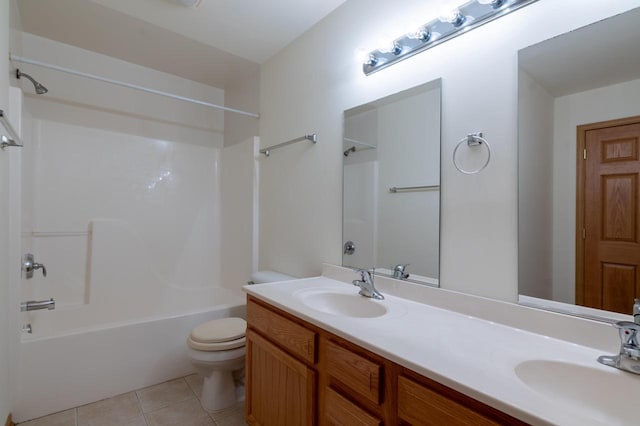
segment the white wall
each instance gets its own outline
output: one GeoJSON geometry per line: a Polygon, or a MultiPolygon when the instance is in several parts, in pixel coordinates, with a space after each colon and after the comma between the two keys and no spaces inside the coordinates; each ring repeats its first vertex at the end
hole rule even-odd
{"type": "Polygon", "coordinates": [[[424,15],[425,21],[437,14],[439,2],[420,0],[350,0],[262,66],[260,89],[260,135],[263,148],[312,131],[318,131],[319,143],[314,146],[302,143],[274,152],[270,158],[261,160],[260,217],[261,222],[260,263],[262,268],[273,268],[299,276],[318,275],[323,262],[338,264],[341,260],[342,110],[442,77],[442,179],[441,268],[441,285],[446,288],[508,300],[517,299],[517,50],[524,47],[639,5],[640,0],[617,2],[567,0],[563,1],[540,1],[368,77],[364,76],[354,54],[358,48],[373,48],[380,35],[387,32],[393,35],[402,33],[411,20],[424,15]],[[471,131],[483,131],[493,150],[491,164],[480,174],[468,176],[457,173],[451,162],[452,151],[459,140],[471,131]]]}
{"type": "Polygon", "coordinates": [[[552,267],[553,177],[553,120],[554,98],[526,72],[519,69],[518,133],[519,141],[518,149],[519,183],[518,212],[519,216],[518,231],[519,245],[518,278],[519,294],[548,299],[552,298],[552,267]]]}
{"type": "Polygon", "coordinates": [[[553,194],[553,300],[569,303],[575,303],[575,222],[576,212],[575,208],[576,192],[576,129],[578,125],[640,115],[640,79],[618,84],[557,98],[554,104],[554,147],[553,170],[554,189],[553,194]]]}
{"type": "Polygon", "coordinates": [[[392,270],[396,264],[409,264],[408,272],[438,280],[439,250],[439,228],[440,194],[439,190],[390,193],[389,187],[427,186],[440,185],[440,89],[437,88],[380,106],[378,116],[379,140],[378,144],[379,180],[377,187],[378,195],[378,223],[377,266],[392,270]]]}
{"type": "MultiPolygon", "coordinates": [[[[0,226],[0,422],[4,422],[11,410],[11,398],[9,390],[10,354],[12,338],[16,331],[11,329],[10,312],[13,307],[10,299],[9,276],[15,261],[10,258],[9,234],[10,230],[10,223],[3,220],[0,226]]],[[[8,111],[9,103],[9,64],[8,60],[10,31],[9,26],[9,0],[0,0],[0,109],[8,111]]],[[[10,213],[9,196],[9,164],[10,159],[8,153],[3,151],[0,155],[0,216],[7,219],[10,213]]]]}
{"type": "Polygon", "coordinates": [[[239,143],[225,147],[221,153],[221,284],[225,288],[239,288],[249,281],[255,265],[255,259],[253,258],[254,240],[257,236],[257,229],[254,229],[254,221],[257,215],[257,199],[254,192],[258,189],[257,154],[259,142],[258,138],[251,138],[239,143]]]}
{"type": "MultiPolygon", "coordinates": [[[[21,80],[24,93],[37,99],[41,102],[31,105],[32,113],[36,118],[45,116],[50,121],[63,121],[70,124],[98,128],[150,138],[209,146],[222,147],[224,134],[224,115],[222,111],[114,85],[31,65],[17,63],[13,65],[31,75],[50,90],[46,95],[36,96],[30,82],[21,80]]],[[[216,88],[141,66],[23,32],[22,37],[23,56],[40,61],[100,76],[217,104],[224,104],[224,91],[216,88]]]]}

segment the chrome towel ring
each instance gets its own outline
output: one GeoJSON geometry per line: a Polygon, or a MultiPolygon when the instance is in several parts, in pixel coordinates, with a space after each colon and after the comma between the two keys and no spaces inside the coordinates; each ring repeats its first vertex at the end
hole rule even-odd
{"type": "Polygon", "coordinates": [[[460,172],[468,175],[475,174],[480,172],[486,168],[490,161],[491,155],[491,149],[486,139],[482,138],[483,134],[480,132],[476,133],[472,133],[468,134],[465,138],[461,139],[454,149],[453,156],[453,163],[455,168],[460,172]],[[465,170],[461,168],[458,164],[456,160],[456,156],[457,152],[460,147],[465,141],[468,147],[479,146],[484,145],[487,149],[487,158],[484,164],[480,168],[473,170],[465,170]]]}

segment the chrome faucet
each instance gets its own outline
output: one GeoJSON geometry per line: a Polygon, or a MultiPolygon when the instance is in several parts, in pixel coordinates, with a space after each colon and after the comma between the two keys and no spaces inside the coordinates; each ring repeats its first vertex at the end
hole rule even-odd
{"type": "Polygon", "coordinates": [[[368,270],[356,270],[356,272],[360,273],[361,279],[352,281],[353,285],[360,287],[360,291],[359,294],[366,297],[375,299],[379,300],[383,300],[384,296],[378,291],[375,288],[372,275],[368,270]]]}
{"type": "Polygon", "coordinates": [[[51,310],[55,309],[55,302],[53,298],[48,299],[50,300],[36,301],[32,301],[22,302],[20,306],[22,312],[26,311],[41,310],[46,309],[51,310]]]}
{"type": "Polygon", "coordinates": [[[614,324],[614,327],[618,329],[621,341],[620,350],[618,356],[612,356],[604,355],[599,357],[598,360],[602,364],[640,375],[640,299],[635,299],[633,309],[634,322],[626,321],[620,321],[614,324]]]}
{"type": "Polygon", "coordinates": [[[618,355],[614,356],[603,355],[598,358],[598,362],[608,366],[631,372],[636,374],[640,374],[640,324],[628,321],[619,321],[613,325],[619,330],[621,341],[620,351],[618,355]]]}
{"type": "Polygon", "coordinates": [[[405,279],[409,278],[409,274],[405,271],[409,265],[410,264],[396,264],[393,270],[393,278],[398,279],[405,279]]]}

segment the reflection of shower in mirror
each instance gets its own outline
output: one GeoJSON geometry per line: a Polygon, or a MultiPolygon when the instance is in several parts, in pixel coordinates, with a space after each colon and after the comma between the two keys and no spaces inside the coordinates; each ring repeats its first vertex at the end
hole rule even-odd
{"type": "Polygon", "coordinates": [[[392,277],[398,265],[412,264],[411,277],[395,272],[396,277],[437,286],[439,282],[440,143],[440,79],[345,111],[343,142],[343,245],[352,240],[357,242],[358,250],[351,254],[343,253],[343,265],[365,269],[375,269],[375,273],[392,277]]]}
{"type": "Polygon", "coordinates": [[[348,157],[351,152],[355,153],[356,152],[356,148],[357,147],[353,146],[350,148],[346,149],[343,153],[344,156],[347,157],[348,157]]]}

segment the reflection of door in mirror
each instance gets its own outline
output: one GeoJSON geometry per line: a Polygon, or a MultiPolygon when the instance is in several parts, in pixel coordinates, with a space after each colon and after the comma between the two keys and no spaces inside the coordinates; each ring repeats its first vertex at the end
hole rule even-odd
{"type": "Polygon", "coordinates": [[[576,247],[576,304],[617,312],[631,314],[633,308],[629,302],[640,295],[640,277],[637,270],[640,265],[640,230],[637,225],[640,199],[640,159],[638,155],[640,138],[640,117],[630,118],[578,126],[578,157],[576,247]]]}
{"type": "Polygon", "coordinates": [[[397,270],[397,277],[437,285],[439,277],[440,150],[440,81],[438,80],[345,111],[343,146],[343,170],[344,182],[343,205],[343,245],[352,240],[356,250],[343,253],[343,265],[367,269],[376,269],[376,273],[391,275],[397,270]]]}
{"type": "Polygon", "coordinates": [[[640,114],[640,42],[640,7],[529,47],[519,51],[518,114],[518,282],[520,303],[582,315],[619,320],[629,318],[619,313],[629,313],[640,290],[638,265],[640,257],[635,248],[640,236],[638,221],[640,193],[638,171],[634,169],[638,156],[638,135],[630,133],[640,114]],[[584,148],[588,148],[585,161],[584,148]]]}

